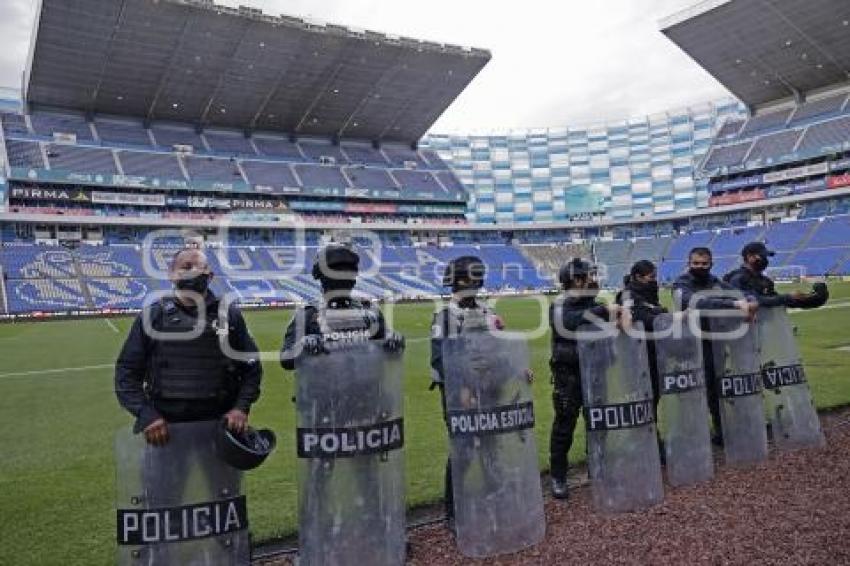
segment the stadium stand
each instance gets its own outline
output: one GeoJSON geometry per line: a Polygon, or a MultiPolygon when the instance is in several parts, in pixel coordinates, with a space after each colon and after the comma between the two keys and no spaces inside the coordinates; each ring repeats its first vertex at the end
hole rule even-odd
{"type": "Polygon", "coordinates": [[[6,146],[9,163],[11,167],[34,168],[44,168],[44,161],[41,147],[38,143],[14,140],[6,140],[6,146]]]}
{"type": "Polygon", "coordinates": [[[77,141],[86,140],[93,140],[92,132],[90,125],[83,116],[66,113],[35,112],[30,117],[31,122],[34,133],[41,136],[49,138],[53,138],[55,134],[71,134],[75,136],[77,141]]]}
{"type": "Polygon", "coordinates": [[[221,132],[205,131],[204,136],[209,147],[213,152],[235,156],[256,156],[256,152],[249,139],[244,136],[234,132],[221,132]]]}
{"type": "Polygon", "coordinates": [[[208,157],[187,156],[184,161],[191,180],[200,181],[210,181],[226,183],[231,183],[235,180],[242,181],[243,177],[236,164],[235,160],[231,160],[208,157]]]}
{"type": "Polygon", "coordinates": [[[105,143],[118,146],[123,145],[131,146],[148,147],[153,146],[147,129],[145,129],[141,123],[133,121],[120,121],[109,119],[95,119],[95,127],[100,140],[105,143]]]}
{"type": "Polygon", "coordinates": [[[126,175],[145,176],[160,177],[158,178],[169,179],[186,180],[184,175],[177,157],[172,154],[131,151],[120,151],[116,153],[126,175]]]}
{"type": "Polygon", "coordinates": [[[79,146],[51,144],[46,149],[49,163],[52,170],[59,170],[72,172],[87,173],[118,174],[113,151],[79,146]]]}

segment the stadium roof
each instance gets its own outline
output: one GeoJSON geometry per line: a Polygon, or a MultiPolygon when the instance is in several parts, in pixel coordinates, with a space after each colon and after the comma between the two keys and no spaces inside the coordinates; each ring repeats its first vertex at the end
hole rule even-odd
{"type": "Polygon", "coordinates": [[[808,93],[847,83],[850,78],[850,3],[846,0],[706,0],[661,22],[663,33],[694,59],[743,102],[753,108],[792,97],[799,100],[808,93]]]}
{"type": "Polygon", "coordinates": [[[256,9],[218,6],[207,0],[40,0],[25,81],[25,99],[31,106],[67,108],[92,113],[138,116],[150,120],[169,120],[250,130],[278,130],[301,135],[332,136],[410,142],[417,141],[490,60],[489,51],[430,42],[282,16],[269,16],[256,9]]]}

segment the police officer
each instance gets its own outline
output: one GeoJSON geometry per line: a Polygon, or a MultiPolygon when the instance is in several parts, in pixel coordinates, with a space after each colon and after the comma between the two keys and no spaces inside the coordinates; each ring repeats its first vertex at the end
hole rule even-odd
{"type": "Polygon", "coordinates": [[[780,294],[776,292],[773,280],[766,276],[764,272],[769,265],[769,257],[775,256],[775,252],[769,250],[763,242],[752,242],[743,247],[741,254],[743,261],[742,265],[724,276],[724,281],[733,287],[753,296],[760,307],[767,307],[786,306],[790,308],[800,308],[804,309],[817,308],[824,305],[828,299],[828,290],[826,284],[822,282],[814,283],[812,292],[806,293],[795,291],[789,294],[780,294]]]}
{"type": "Polygon", "coordinates": [[[596,300],[599,291],[595,267],[587,261],[579,258],[573,258],[559,270],[559,280],[564,291],[549,308],[549,319],[552,332],[552,354],[549,362],[554,386],[553,394],[554,418],[550,439],[550,461],[551,487],[553,498],[566,499],[569,495],[567,484],[568,454],[572,444],[575,427],[583,404],[579,359],[575,333],[583,323],[591,321],[593,317],[606,321],[613,320],[622,310],[617,304],[606,305],[596,300]]]}
{"type": "Polygon", "coordinates": [[[219,299],[208,289],[213,276],[205,253],[198,249],[182,249],[174,256],[168,274],[174,286],[174,293],[151,305],[135,320],[117,361],[115,373],[115,390],[120,404],[136,418],[134,432],[143,432],[148,444],[163,445],[169,440],[168,423],[225,419],[230,430],[241,434],[246,429],[250,407],[259,398],[262,368],[254,341],[238,308],[230,304],[225,317],[219,313],[219,299]],[[238,361],[226,356],[225,338],[231,349],[240,354],[238,361]]]}
{"type": "Polygon", "coordinates": [[[404,338],[398,333],[387,331],[384,318],[380,310],[351,296],[359,270],[359,255],[349,247],[341,244],[330,244],[319,250],[312,269],[312,276],[321,284],[322,298],[319,303],[299,307],[286,330],[280,359],[283,369],[295,370],[295,360],[302,352],[309,355],[316,355],[325,352],[325,342],[350,338],[364,338],[383,341],[388,351],[396,351],[404,348],[404,338]]]}
{"type": "MultiPolygon", "coordinates": [[[[486,274],[486,266],[480,258],[475,256],[462,256],[452,260],[446,265],[442,282],[443,286],[451,289],[451,300],[433,315],[431,337],[431,355],[432,381],[430,389],[439,388],[444,418],[447,416],[446,397],[444,389],[445,377],[442,355],[443,342],[446,337],[456,336],[463,332],[465,324],[468,320],[484,320],[490,330],[501,330],[504,326],[502,320],[484,304],[478,300],[478,293],[483,286],[486,274]]],[[[454,505],[451,462],[447,460],[445,471],[444,494],[445,511],[450,524],[454,516],[454,505]]]]}
{"type": "MultiPolygon", "coordinates": [[[[677,278],[673,285],[673,296],[676,307],[681,310],[689,308],[699,310],[739,310],[751,322],[759,305],[745,292],[743,297],[735,293],[733,288],[712,274],[713,259],[711,250],[705,247],[695,247],[690,251],[688,259],[688,271],[677,278]],[[729,294],[723,294],[724,291],[733,291],[729,294]]],[[[702,344],[708,405],[714,428],[713,443],[721,445],[723,441],[712,346],[710,340],[702,340],[702,344]]],[[[708,319],[702,318],[700,322],[702,331],[708,331],[708,319]]]]}
{"type": "MultiPolygon", "coordinates": [[[[617,294],[616,303],[630,308],[632,320],[642,323],[644,330],[648,333],[652,333],[654,329],[654,319],[668,310],[660,305],[656,266],[650,260],[641,260],[634,263],[624,281],[624,290],[617,294]]],[[[650,373],[652,385],[654,407],[656,411],[659,400],[658,367],[655,349],[655,341],[650,337],[646,342],[650,373]]]]}

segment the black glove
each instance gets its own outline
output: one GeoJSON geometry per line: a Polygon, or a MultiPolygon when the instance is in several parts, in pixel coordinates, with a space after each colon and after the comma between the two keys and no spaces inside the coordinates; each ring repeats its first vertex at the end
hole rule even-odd
{"type": "Polygon", "coordinates": [[[828,299],[829,295],[828,289],[826,283],[822,282],[817,282],[813,284],[813,294],[824,299],[828,299]]]}
{"type": "Polygon", "coordinates": [[[325,347],[323,338],[318,335],[310,335],[302,338],[301,341],[301,348],[303,352],[309,355],[319,355],[323,353],[328,353],[325,347]]]}
{"type": "Polygon", "coordinates": [[[384,349],[389,352],[398,352],[404,350],[405,346],[405,340],[404,336],[394,331],[389,331],[386,336],[384,343],[384,349]]]}

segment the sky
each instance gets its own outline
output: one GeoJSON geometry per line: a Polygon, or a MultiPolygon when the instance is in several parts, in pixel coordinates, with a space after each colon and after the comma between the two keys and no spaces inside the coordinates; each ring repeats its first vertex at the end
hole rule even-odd
{"type": "MultiPolygon", "coordinates": [[[[728,96],[728,92],[659,31],[659,19],[695,4],[694,0],[417,0],[217,0],[222,4],[236,6],[243,4],[262,9],[267,15],[287,14],[399,35],[490,49],[494,58],[432,128],[432,132],[484,133],[497,130],[586,125],[643,116],[728,96]]],[[[0,33],[4,48],[0,52],[0,86],[18,87],[28,51],[36,0],[0,0],[0,33]]]]}

